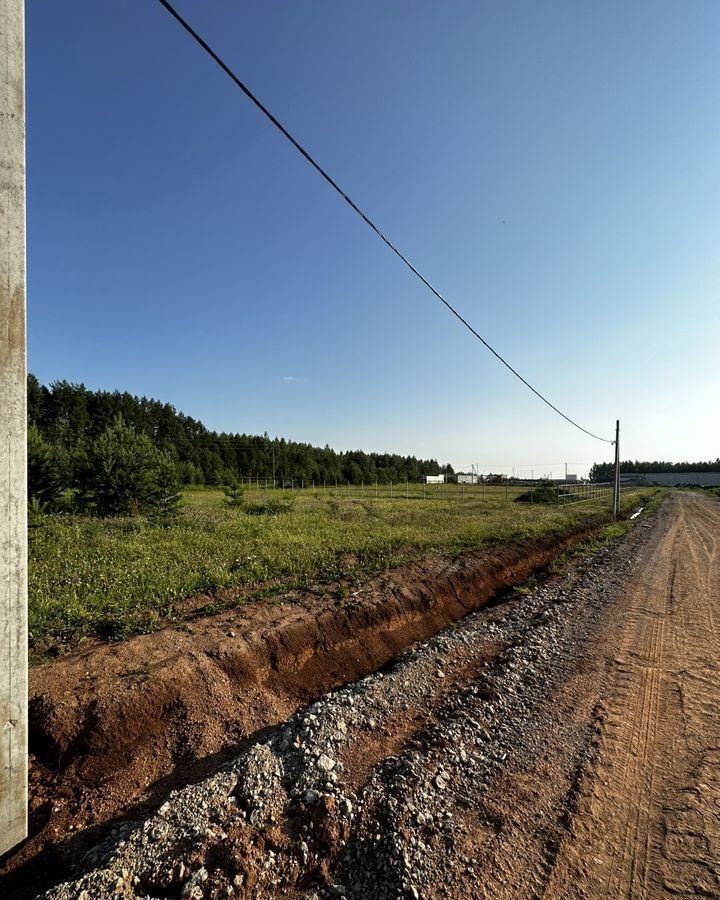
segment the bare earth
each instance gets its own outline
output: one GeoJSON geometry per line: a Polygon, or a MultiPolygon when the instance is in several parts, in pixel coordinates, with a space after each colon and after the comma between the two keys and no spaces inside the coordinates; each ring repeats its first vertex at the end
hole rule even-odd
{"type": "Polygon", "coordinates": [[[686,494],[675,494],[666,503],[654,539],[640,556],[635,575],[618,601],[616,627],[609,637],[617,648],[609,674],[605,721],[596,765],[583,784],[578,813],[559,856],[546,893],[551,897],[585,898],[720,897],[720,574],[718,543],[720,535],[720,503],[686,494]]]}
{"type": "MultiPolygon", "coordinates": [[[[532,589],[500,596],[430,638],[413,643],[380,671],[331,691],[275,726],[255,732],[220,770],[158,800],[135,822],[120,822],[79,866],[72,865],[45,896],[53,900],[84,900],[189,897],[198,900],[318,900],[335,896],[356,900],[535,900],[720,898],[720,640],[716,625],[720,607],[720,501],[678,492],[623,539],[532,589]]],[[[471,584],[454,563],[436,583],[471,584]]],[[[14,896],[31,896],[9,880],[14,896]]],[[[19,871],[28,887],[29,869],[19,871]]]]}

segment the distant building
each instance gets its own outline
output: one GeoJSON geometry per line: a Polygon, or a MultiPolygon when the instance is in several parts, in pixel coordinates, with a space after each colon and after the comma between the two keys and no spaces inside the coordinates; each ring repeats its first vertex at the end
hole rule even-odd
{"type": "Polygon", "coordinates": [[[635,474],[621,473],[621,480],[625,483],[674,486],[681,485],[706,486],[720,486],[720,472],[672,472],[670,473],[639,473],[635,474]]]}
{"type": "Polygon", "coordinates": [[[446,477],[444,474],[439,475],[425,475],[425,483],[430,484],[441,484],[445,483],[446,477]]]}
{"type": "Polygon", "coordinates": [[[578,482],[578,478],[577,474],[567,474],[565,479],[567,483],[572,482],[578,482]]]}
{"type": "Polygon", "coordinates": [[[479,484],[479,476],[476,474],[459,473],[456,475],[457,483],[460,484],[479,484]]]}

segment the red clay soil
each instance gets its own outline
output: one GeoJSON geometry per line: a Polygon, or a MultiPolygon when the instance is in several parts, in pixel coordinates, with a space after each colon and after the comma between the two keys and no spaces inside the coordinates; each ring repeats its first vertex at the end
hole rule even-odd
{"type": "Polygon", "coordinates": [[[374,672],[410,643],[430,636],[545,567],[559,553],[588,536],[589,530],[469,553],[453,559],[441,558],[397,569],[376,578],[352,596],[340,600],[336,594],[306,593],[250,603],[218,615],[116,644],[95,646],[60,660],[34,668],[30,674],[30,837],[20,848],[0,861],[0,890],[10,890],[10,896],[30,896],[57,875],[65,875],[85,849],[104,835],[113,823],[139,814],[160,802],[172,788],[198,779],[236,752],[249,735],[283,721],[292,712],[334,688],[374,672]]]}

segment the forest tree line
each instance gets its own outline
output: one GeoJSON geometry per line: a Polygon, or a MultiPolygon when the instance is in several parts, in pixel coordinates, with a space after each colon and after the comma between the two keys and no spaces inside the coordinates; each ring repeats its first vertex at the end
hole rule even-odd
{"type": "Polygon", "coordinates": [[[168,467],[173,467],[177,483],[184,485],[222,485],[249,478],[272,479],[310,483],[384,483],[418,479],[422,476],[453,472],[452,467],[432,460],[386,453],[368,453],[360,450],[337,452],[328,446],[322,448],[270,436],[210,431],[199,421],[178,411],[170,404],[120,391],[92,391],[83,385],[60,381],[44,386],[34,375],[28,375],[28,418],[31,468],[39,453],[46,476],[50,470],[54,487],[84,489],[89,481],[103,476],[97,469],[109,468],[111,455],[140,452],[160,473],[161,480],[169,481],[168,467]]]}

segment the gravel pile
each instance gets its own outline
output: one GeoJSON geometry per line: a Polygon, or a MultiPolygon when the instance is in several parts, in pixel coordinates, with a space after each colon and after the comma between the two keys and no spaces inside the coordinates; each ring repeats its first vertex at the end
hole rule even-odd
{"type": "Polygon", "coordinates": [[[450,871],[454,880],[475,879],[483,861],[465,853],[466,810],[472,810],[474,828],[497,829],[491,815],[484,817],[483,790],[525,738],[538,701],[569,668],[578,644],[578,629],[588,631],[607,602],[617,593],[646,532],[638,528],[630,538],[580,563],[569,574],[473,615],[428,641],[412,646],[387,669],[330,694],[293,716],[209,778],[174,793],[148,820],[120,828],[87,856],[85,872],[77,881],[60,885],[43,895],[52,900],[115,898],[267,898],[284,896],[316,900],[330,896],[379,900],[422,897],[450,871]]]}

